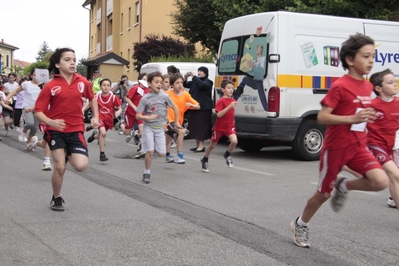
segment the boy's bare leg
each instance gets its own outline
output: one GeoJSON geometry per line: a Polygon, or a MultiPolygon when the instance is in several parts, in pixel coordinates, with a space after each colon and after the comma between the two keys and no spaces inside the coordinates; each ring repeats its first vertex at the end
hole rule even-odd
{"type": "Polygon", "coordinates": [[[329,193],[323,193],[317,190],[313,193],[313,194],[308,200],[306,205],[301,216],[302,221],[306,223],[309,223],[311,219],[318,210],[322,205],[322,204],[330,198],[331,194],[329,193]]]}
{"type": "Polygon", "coordinates": [[[391,195],[392,198],[397,206],[399,206],[399,169],[393,161],[387,161],[383,166],[384,169],[388,175],[389,179],[389,188],[391,195]]]}
{"type": "Polygon", "coordinates": [[[105,142],[106,134],[107,134],[105,129],[104,127],[100,127],[98,135],[97,133],[94,138],[99,140],[99,146],[100,152],[104,152],[105,150],[105,142]]]}
{"type": "Polygon", "coordinates": [[[365,173],[365,177],[363,177],[346,181],[346,186],[348,190],[374,191],[380,191],[384,189],[388,186],[389,182],[389,179],[387,175],[383,169],[372,169],[365,173]]]}
{"type": "Polygon", "coordinates": [[[63,181],[63,177],[66,169],[65,157],[65,153],[64,149],[57,149],[52,151],[52,155],[54,163],[54,169],[51,180],[52,184],[53,192],[53,194],[56,198],[61,195],[61,189],[63,181]]]}

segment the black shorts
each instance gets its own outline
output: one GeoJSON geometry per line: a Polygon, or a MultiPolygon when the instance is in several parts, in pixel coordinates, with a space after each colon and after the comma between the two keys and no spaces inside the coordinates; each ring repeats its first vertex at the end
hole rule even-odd
{"type": "Polygon", "coordinates": [[[165,134],[169,135],[170,137],[174,138],[178,136],[178,134],[175,130],[174,132],[174,122],[172,122],[168,124],[166,130],[165,134]]]}
{"type": "Polygon", "coordinates": [[[84,137],[83,132],[71,132],[67,133],[50,130],[45,132],[43,137],[49,145],[50,150],[62,149],[66,149],[67,157],[73,153],[77,153],[85,155],[88,157],[88,150],[86,141],[84,137]]]}

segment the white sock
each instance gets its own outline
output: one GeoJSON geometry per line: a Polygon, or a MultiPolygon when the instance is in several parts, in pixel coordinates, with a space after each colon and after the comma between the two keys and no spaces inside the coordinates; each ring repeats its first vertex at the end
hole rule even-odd
{"type": "Polygon", "coordinates": [[[44,161],[50,161],[50,157],[44,157],[44,161]]]}
{"type": "Polygon", "coordinates": [[[299,218],[298,216],[297,223],[299,226],[308,227],[309,225],[309,223],[305,223],[301,218],[301,215],[299,218]]]}
{"type": "Polygon", "coordinates": [[[150,169],[145,169],[144,172],[144,174],[150,174],[150,169]]]}

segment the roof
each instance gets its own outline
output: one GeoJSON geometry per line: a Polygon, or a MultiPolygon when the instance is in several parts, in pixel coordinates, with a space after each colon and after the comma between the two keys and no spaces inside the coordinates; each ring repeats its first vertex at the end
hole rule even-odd
{"type": "Polygon", "coordinates": [[[83,62],[82,63],[87,66],[94,65],[106,64],[123,65],[129,65],[130,62],[127,60],[110,51],[108,52],[98,54],[92,58],[90,58],[83,62]]]}
{"type": "Polygon", "coordinates": [[[1,39],[0,46],[1,47],[2,47],[12,50],[18,50],[19,48],[15,46],[5,43],[3,39],[1,39]]]}
{"type": "Polygon", "coordinates": [[[85,2],[81,5],[84,7],[92,3],[94,1],[92,0],[85,0],[85,2]]]}
{"type": "Polygon", "coordinates": [[[29,62],[18,60],[14,59],[14,64],[19,67],[23,68],[23,69],[31,65],[31,63],[29,62]]]}

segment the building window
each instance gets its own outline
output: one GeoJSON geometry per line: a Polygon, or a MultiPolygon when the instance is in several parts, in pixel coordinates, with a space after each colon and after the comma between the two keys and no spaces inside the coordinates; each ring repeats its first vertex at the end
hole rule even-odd
{"type": "Polygon", "coordinates": [[[132,27],[131,26],[131,18],[132,14],[131,11],[131,7],[129,7],[128,13],[129,11],[128,16],[128,28],[132,27]]]}
{"type": "Polygon", "coordinates": [[[97,27],[97,43],[100,43],[101,42],[102,32],[101,28],[101,24],[100,23],[97,27]]]}
{"type": "Polygon", "coordinates": [[[136,23],[139,23],[140,19],[140,6],[139,2],[136,2],[135,6],[136,8],[136,23]]]}
{"type": "Polygon", "coordinates": [[[10,67],[10,56],[8,53],[6,56],[6,66],[7,68],[10,67]]]}
{"type": "Polygon", "coordinates": [[[111,17],[109,20],[108,18],[107,33],[108,36],[113,34],[113,21],[111,17]]]}
{"type": "Polygon", "coordinates": [[[123,13],[121,13],[120,24],[120,32],[122,35],[123,31],[123,13]]]}

